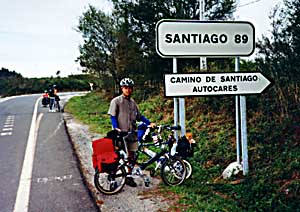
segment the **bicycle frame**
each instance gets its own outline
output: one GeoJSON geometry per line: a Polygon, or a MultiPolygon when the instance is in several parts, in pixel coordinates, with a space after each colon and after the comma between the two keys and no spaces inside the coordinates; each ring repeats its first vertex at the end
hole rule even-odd
{"type": "MultiPolygon", "coordinates": [[[[144,134],[142,137],[142,141],[140,142],[139,148],[140,152],[149,157],[149,160],[147,161],[143,164],[141,165],[144,165],[143,168],[146,167],[154,162],[157,162],[156,166],[153,171],[152,169],[152,175],[150,171],[150,173],[151,177],[161,166],[162,162],[166,157],[167,159],[171,156],[177,156],[176,147],[176,146],[174,148],[174,144],[176,145],[176,141],[173,132],[180,129],[180,126],[169,126],[160,125],[155,128],[156,130],[157,128],[157,133],[155,139],[156,143],[147,143],[141,142],[143,141],[147,141],[149,139],[149,135],[151,131],[151,128],[149,127],[145,130],[144,134]],[[158,146],[158,145],[162,146],[163,145],[167,145],[169,149],[169,151],[165,151],[169,153],[164,155],[164,158],[161,157],[163,156],[162,152],[157,153],[147,148],[148,147],[154,146],[158,146]],[[163,129],[167,129],[168,131],[172,131],[172,134],[169,135],[168,140],[167,142],[161,142],[163,141],[162,134],[163,129]]],[[[186,163],[190,163],[188,162],[186,161],[186,163]]]]}
{"type": "MultiPolygon", "coordinates": [[[[155,155],[156,156],[150,158],[149,160],[145,162],[140,165],[140,168],[143,170],[147,167],[153,163],[157,161],[163,156],[166,156],[164,157],[169,158],[168,151],[164,149],[161,150],[163,151],[161,151],[155,155]]],[[[143,152],[142,150],[141,152],[143,152]]]]}
{"type": "MultiPolygon", "coordinates": [[[[163,149],[153,157],[152,157],[147,161],[143,163],[139,164],[137,161],[138,159],[139,153],[143,153],[143,152],[142,148],[148,146],[153,146],[153,144],[140,144],[138,149],[137,152],[136,156],[133,161],[134,166],[135,165],[138,165],[141,169],[142,170],[146,169],[147,167],[156,161],[161,157],[165,155],[167,158],[168,156],[168,150],[164,149],[163,149]]],[[[128,157],[128,152],[127,145],[125,140],[126,136],[124,136],[122,140],[124,148],[124,153],[122,153],[127,160],[128,157]],[[123,154],[125,153],[126,155],[123,154]]],[[[126,165],[129,166],[129,164],[126,165]]],[[[132,168],[134,167],[129,167],[132,168]]]]}
{"type": "MultiPolygon", "coordinates": [[[[145,162],[141,163],[139,163],[137,162],[140,153],[144,153],[145,154],[143,150],[144,147],[154,146],[157,144],[148,144],[140,143],[137,151],[135,156],[136,156],[133,161],[133,167],[130,163],[129,165],[128,156],[128,151],[126,143],[126,137],[125,135],[122,139],[124,149],[124,153],[120,153],[124,155],[124,159],[125,159],[122,163],[121,161],[121,165],[126,166],[133,169],[132,173],[127,173],[129,177],[130,176],[145,176],[142,171],[146,169],[147,167],[156,162],[162,157],[168,159],[170,158],[170,154],[168,149],[163,148],[163,144],[164,145],[168,144],[168,142],[161,142],[163,138],[159,137],[159,141],[160,140],[159,144],[161,151],[157,153],[152,157],[149,155],[147,156],[150,156],[150,159],[145,162]],[[139,167],[134,167],[136,165],[139,167]],[[125,156],[124,154],[125,152],[125,156]]],[[[159,132],[161,130],[160,128],[159,132]]]]}

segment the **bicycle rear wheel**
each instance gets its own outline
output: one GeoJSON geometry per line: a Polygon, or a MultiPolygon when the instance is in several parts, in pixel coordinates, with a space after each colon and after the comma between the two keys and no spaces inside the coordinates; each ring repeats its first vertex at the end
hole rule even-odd
{"type": "Polygon", "coordinates": [[[182,159],[178,158],[167,158],[162,165],[161,170],[161,177],[163,181],[166,185],[172,186],[179,185],[185,180],[186,174],[186,168],[185,164],[182,159]]]}
{"type": "Polygon", "coordinates": [[[94,183],[98,191],[99,191],[104,194],[108,195],[112,195],[117,193],[121,191],[125,184],[126,175],[126,171],[124,167],[120,165],[115,173],[102,172],[100,173],[97,168],[94,177],[94,183]]]}

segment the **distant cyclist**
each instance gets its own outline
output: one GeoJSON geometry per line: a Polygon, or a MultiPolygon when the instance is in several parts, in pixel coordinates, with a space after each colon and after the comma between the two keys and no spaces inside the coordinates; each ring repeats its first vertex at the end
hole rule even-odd
{"type": "Polygon", "coordinates": [[[58,94],[57,86],[55,85],[53,85],[54,92],[55,98],[55,102],[57,107],[57,111],[60,112],[60,102],[59,104],[60,98],[58,94]]]}
{"type": "Polygon", "coordinates": [[[49,88],[48,92],[50,100],[49,111],[50,112],[56,112],[55,105],[55,103],[58,109],[59,112],[60,110],[60,105],[59,103],[60,99],[58,95],[57,87],[58,86],[54,85],[53,86],[49,88]]]}

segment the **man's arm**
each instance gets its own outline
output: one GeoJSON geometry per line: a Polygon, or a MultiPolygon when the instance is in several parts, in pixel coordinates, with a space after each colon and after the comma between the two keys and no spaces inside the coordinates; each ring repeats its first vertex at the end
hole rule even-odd
{"type": "Polygon", "coordinates": [[[112,114],[110,117],[113,129],[118,129],[119,128],[116,116],[112,116],[112,114]]]}
{"type": "Polygon", "coordinates": [[[109,111],[108,109],[108,113],[110,116],[111,121],[112,125],[112,128],[116,130],[120,131],[118,123],[117,116],[118,106],[116,102],[116,99],[113,99],[110,104],[109,111]]]}
{"type": "Polygon", "coordinates": [[[150,125],[151,122],[144,116],[142,114],[140,117],[140,121],[141,121],[147,124],[148,125],[150,125]]]}

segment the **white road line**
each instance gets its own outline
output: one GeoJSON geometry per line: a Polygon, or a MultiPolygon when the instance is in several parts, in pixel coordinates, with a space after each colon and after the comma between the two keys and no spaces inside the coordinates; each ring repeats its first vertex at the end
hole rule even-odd
{"type": "Polygon", "coordinates": [[[37,128],[41,119],[43,115],[44,114],[39,114],[38,120],[36,119],[37,115],[37,110],[41,97],[36,101],[35,105],[31,123],[29,135],[28,137],[26,150],[21,174],[15,203],[13,212],[28,212],[31,183],[33,165],[36,143],[36,138],[37,128]]]}
{"type": "Polygon", "coordinates": [[[14,123],[14,119],[7,119],[5,123],[14,123]]]}
{"type": "Polygon", "coordinates": [[[10,131],[13,131],[14,124],[14,120],[15,116],[13,115],[8,115],[4,124],[3,128],[1,129],[2,133],[1,131],[0,136],[5,136],[12,135],[12,132],[10,131]]]}
{"type": "Polygon", "coordinates": [[[14,121],[15,116],[14,115],[10,115],[6,117],[8,118],[5,120],[10,121],[14,121]]]}
{"type": "Polygon", "coordinates": [[[0,136],[3,136],[12,135],[12,132],[4,132],[0,134],[0,136]]]}
{"type": "Polygon", "coordinates": [[[62,182],[66,180],[71,180],[73,176],[71,175],[65,175],[63,176],[57,176],[47,177],[37,178],[37,183],[45,183],[43,184],[54,181],[58,181],[62,182]]]}
{"type": "Polygon", "coordinates": [[[12,128],[3,128],[2,131],[12,131],[14,129],[12,128]]]}
{"type": "Polygon", "coordinates": [[[6,124],[2,127],[4,128],[13,127],[15,125],[10,124],[6,124]]]}

